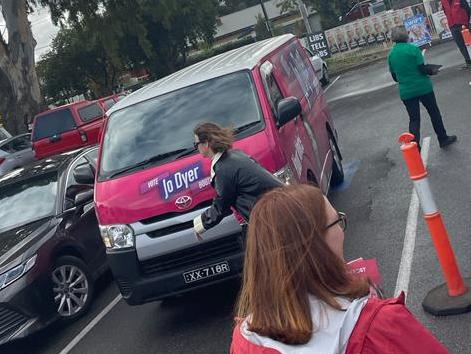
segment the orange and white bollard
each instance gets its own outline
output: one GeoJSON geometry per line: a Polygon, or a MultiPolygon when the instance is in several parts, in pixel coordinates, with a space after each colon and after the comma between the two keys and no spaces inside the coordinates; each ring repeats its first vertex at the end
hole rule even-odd
{"type": "Polygon", "coordinates": [[[461,31],[463,39],[467,49],[468,53],[470,56],[471,58],[471,35],[470,31],[467,27],[463,25],[462,27],[462,31],[461,31]]]}
{"type": "Polygon", "coordinates": [[[403,133],[399,139],[402,153],[409,171],[410,177],[414,184],[424,215],[446,282],[447,283],[431,290],[427,295],[422,303],[424,310],[434,315],[446,315],[457,314],[471,311],[471,292],[466,283],[471,284],[471,279],[463,280],[443,220],[433,197],[428,180],[428,173],[425,167],[413,135],[409,133],[403,133]]]}

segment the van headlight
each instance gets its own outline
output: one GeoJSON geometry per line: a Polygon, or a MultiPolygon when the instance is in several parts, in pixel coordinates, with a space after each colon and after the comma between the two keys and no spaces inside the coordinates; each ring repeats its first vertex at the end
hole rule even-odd
{"type": "Polygon", "coordinates": [[[27,260],[21,264],[7,271],[0,275],[0,289],[2,289],[9,285],[21,277],[34,267],[36,261],[37,255],[34,255],[27,260]]]}
{"type": "Polygon", "coordinates": [[[119,249],[134,248],[134,234],[133,230],[130,226],[121,224],[123,225],[112,225],[100,226],[100,230],[101,236],[106,248],[115,250],[119,249]]]}
{"type": "Polygon", "coordinates": [[[294,175],[288,164],[281,169],[274,173],[274,176],[280,180],[283,183],[288,185],[295,184],[296,182],[294,175]]]}

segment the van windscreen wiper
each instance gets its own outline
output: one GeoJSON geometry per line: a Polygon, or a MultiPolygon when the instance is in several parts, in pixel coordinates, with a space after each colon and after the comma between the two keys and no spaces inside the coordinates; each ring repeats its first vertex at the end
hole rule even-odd
{"type": "Polygon", "coordinates": [[[261,121],[256,121],[245,124],[239,127],[234,130],[234,134],[238,134],[249,129],[250,128],[255,126],[261,123],[261,121]]]}
{"type": "Polygon", "coordinates": [[[195,150],[193,147],[191,148],[185,148],[172,151],[161,154],[151,157],[131,166],[125,167],[121,169],[115,171],[106,177],[110,179],[126,172],[137,170],[142,167],[147,166],[151,164],[165,159],[178,154],[177,158],[185,155],[190,153],[195,150]]]}

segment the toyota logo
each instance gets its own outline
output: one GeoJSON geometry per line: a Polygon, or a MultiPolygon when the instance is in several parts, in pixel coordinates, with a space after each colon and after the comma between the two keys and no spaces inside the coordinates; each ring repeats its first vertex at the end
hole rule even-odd
{"type": "Polygon", "coordinates": [[[192,198],[189,196],[184,196],[177,198],[177,200],[175,202],[176,207],[181,210],[184,210],[189,208],[192,204],[192,198]]]}

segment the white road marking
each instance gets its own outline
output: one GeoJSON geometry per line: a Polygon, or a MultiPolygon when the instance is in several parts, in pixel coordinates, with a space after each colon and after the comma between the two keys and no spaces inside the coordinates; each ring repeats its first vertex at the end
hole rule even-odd
{"type": "Polygon", "coordinates": [[[339,80],[341,76],[340,75],[336,78],[325,88],[324,93],[325,93],[339,80]]]}
{"type": "Polygon", "coordinates": [[[335,102],[339,100],[356,96],[362,95],[376,91],[380,90],[397,85],[395,82],[388,82],[386,83],[365,89],[350,92],[346,94],[336,97],[334,97],[328,100],[328,104],[335,102]]]}
{"type": "MultiPolygon", "coordinates": [[[[398,296],[402,290],[407,293],[409,284],[414,252],[417,230],[418,217],[420,205],[416,191],[413,189],[409,208],[406,228],[402,253],[396,285],[394,295],[398,296]]],[[[427,162],[428,158],[431,138],[427,137],[423,139],[423,143],[421,153],[425,166],[427,166],[427,162]]]]}
{"type": "Polygon", "coordinates": [[[79,342],[81,340],[87,335],[98,322],[108,314],[115,305],[119,303],[122,297],[120,293],[116,298],[101,311],[83,330],[58,354],[66,354],[70,352],[79,342]]]}

